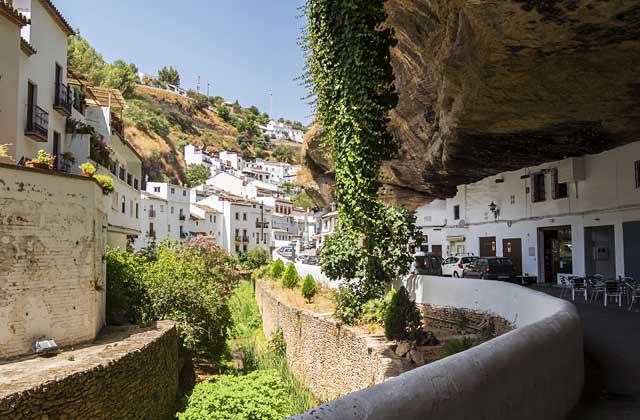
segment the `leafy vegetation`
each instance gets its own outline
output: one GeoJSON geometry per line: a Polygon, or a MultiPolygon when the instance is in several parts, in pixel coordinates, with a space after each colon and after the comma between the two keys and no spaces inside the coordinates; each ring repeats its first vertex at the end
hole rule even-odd
{"type": "Polygon", "coordinates": [[[170,134],[171,125],[162,109],[158,106],[153,104],[147,100],[141,99],[132,99],[127,102],[128,106],[124,111],[124,117],[133,125],[140,130],[148,134],[155,133],[165,137],[170,134]]]}
{"type": "Polygon", "coordinates": [[[211,172],[207,166],[203,164],[192,164],[187,167],[185,174],[187,183],[190,187],[194,187],[200,185],[205,184],[207,180],[211,175],[211,172]]]}
{"type": "Polygon", "coordinates": [[[269,252],[264,249],[260,248],[255,248],[251,250],[242,254],[240,258],[241,264],[244,269],[253,270],[257,269],[265,265],[269,262],[270,258],[269,252]]]}
{"type": "Polygon", "coordinates": [[[363,306],[362,316],[361,318],[365,323],[383,325],[393,298],[397,291],[395,289],[391,289],[387,294],[384,299],[373,299],[366,302],[363,306]]]}
{"type": "Polygon", "coordinates": [[[274,148],[273,152],[272,152],[275,159],[280,162],[285,162],[291,164],[295,164],[299,163],[300,158],[299,157],[299,153],[298,149],[288,145],[284,144],[280,144],[274,148]]]}
{"type": "Polygon", "coordinates": [[[461,339],[455,339],[447,341],[439,351],[438,356],[441,358],[447,357],[461,352],[469,349],[475,346],[476,342],[471,338],[466,336],[461,339]]]}
{"type": "Polygon", "coordinates": [[[101,187],[104,194],[109,194],[114,191],[115,187],[113,181],[111,177],[106,175],[94,175],[93,177],[98,183],[101,187]]]}
{"type": "Polygon", "coordinates": [[[285,267],[283,261],[279,259],[278,259],[271,263],[270,276],[275,279],[280,279],[285,270],[285,267]]]}
{"type": "Polygon", "coordinates": [[[300,281],[300,277],[293,263],[289,263],[286,268],[282,277],[282,285],[287,288],[292,289],[298,285],[300,281]]]}
{"type": "Polygon", "coordinates": [[[421,315],[414,301],[411,301],[408,292],[403,285],[392,297],[389,304],[385,312],[384,320],[385,338],[388,340],[405,340],[414,339],[417,332],[422,329],[421,315]]]}
{"type": "Polygon", "coordinates": [[[330,277],[353,283],[352,291],[361,302],[382,296],[385,286],[397,276],[405,273],[412,260],[405,243],[415,234],[415,218],[407,211],[397,207],[386,206],[378,197],[381,162],[395,156],[398,147],[387,128],[389,111],[395,107],[397,99],[393,83],[394,79],[390,59],[390,48],[395,45],[392,29],[385,27],[386,14],[383,0],[362,1],[344,0],[338,6],[330,0],[308,0],[305,9],[308,24],[305,39],[308,62],[307,80],[317,107],[317,120],[326,130],[326,142],[332,153],[336,169],[336,192],[339,211],[339,224],[335,234],[328,239],[323,249],[321,262],[324,272],[330,277]]]}
{"type": "Polygon", "coordinates": [[[293,197],[292,201],[294,206],[297,207],[305,209],[312,209],[316,207],[316,206],[313,200],[305,191],[302,192],[293,197]]]}
{"type": "Polygon", "coordinates": [[[353,291],[351,285],[344,285],[334,292],[334,299],[336,306],[334,314],[337,318],[347,325],[355,325],[362,314],[363,304],[353,291]]]}
{"type": "Polygon", "coordinates": [[[119,325],[127,323],[139,324],[145,322],[146,288],[143,282],[143,275],[147,259],[140,255],[127,252],[118,248],[108,248],[106,255],[107,285],[106,295],[107,299],[107,323],[114,325],[119,325]]]}
{"type": "Polygon", "coordinates": [[[319,288],[314,278],[308,273],[304,278],[302,284],[301,293],[307,302],[312,302],[314,297],[318,292],[319,288]]]}
{"type": "Polygon", "coordinates": [[[158,71],[158,77],[159,81],[177,86],[180,86],[180,76],[178,70],[173,68],[171,65],[168,69],[166,66],[158,71]]]}

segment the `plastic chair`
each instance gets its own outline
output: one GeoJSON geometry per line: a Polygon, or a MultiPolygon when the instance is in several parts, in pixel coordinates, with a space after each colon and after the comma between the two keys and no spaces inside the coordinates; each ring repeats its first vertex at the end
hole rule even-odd
{"type": "Polygon", "coordinates": [[[570,279],[563,276],[560,280],[561,285],[560,283],[561,289],[560,298],[562,298],[571,290],[572,286],[571,281],[570,279]]]}
{"type": "Polygon", "coordinates": [[[584,300],[587,301],[588,297],[587,284],[584,278],[577,277],[571,279],[570,282],[571,282],[572,300],[575,301],[575,297],[576,293],[580,294],[580,293],[584,294],[584,300]]]}
{"type": "Polygon", "coordinates": [[[598,274],[588,277],[588,283],[592,290],[592,295],[590,301],[596,301],[599,295],[604,294],[605,290],[605,283],[603,280],[603,276],[598,274]]]}
{"type": "Polygon", "coordinates": [[[613,281],[608,281],[605,283],[604,298],[604,306],[606,307],[610,298],[616,298],[619,306],[622,306],[623,290],[621,283],[615,280],[613,281]]]}

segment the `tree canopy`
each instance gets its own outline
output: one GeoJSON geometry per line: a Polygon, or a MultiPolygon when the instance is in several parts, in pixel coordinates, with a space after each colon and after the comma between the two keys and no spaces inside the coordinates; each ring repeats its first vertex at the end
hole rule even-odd
{"type": "Polygon", "coordinates": [[[158,75],[159,80],[163,82],[177,86],[180,86],[180,76],[178,70],[172,67],[173,66],[167,67],[166,66],[159,70],[158,75]]]}
{"type": "Polygon", "coordinates": [[[211,175],[210,171],[208,167],[202,164],[192,164],[187,167],[185,175],[189,186],[193,187],[204,184],[211,175]]]}

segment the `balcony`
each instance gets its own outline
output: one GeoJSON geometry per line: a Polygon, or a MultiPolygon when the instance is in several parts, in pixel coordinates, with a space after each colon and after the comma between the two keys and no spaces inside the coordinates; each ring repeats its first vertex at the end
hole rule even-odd
{"type": "Polygon", "coordinates": [[[243,236],[242,238],[242,242],[248,243],[250,240],[248,236],[243,236]]]}
{"type": "Polygon", "coordinates": [[[154,210],[149,210],[148,217],[151,218],[155,218],[156,216],[156,211],[154,210]]]}
{"type": "Polygon", "coordinates": [[[257,221],[256,224],[256,228],[263,228],[268,229],[269,227],[269,222],[261,222],[257,221]]]}
{"type": "Polygon", "coordinates": [[[71,88],[66,85],[62,83],[57,83],[55,91],[54,103],[53,108],[57,111],[64,116],[70,116],[72,112],[73,100],[73,92],[71,88]]]}
{"type": "Polygon", "coordinates": [[[186,215],[182,214],[179,215],[179,220],[181,221],[185,221],[186,219],[186,215]]]}
{"type": "Polygon", "coordinates": [[[49,116],[48,113],[36,105],[33,105],[32,111],[27,114],[27,123],[25,133],[25,135],[30,137],[34,140],[40,142],[48,142],[48,120],[49,116]]]}

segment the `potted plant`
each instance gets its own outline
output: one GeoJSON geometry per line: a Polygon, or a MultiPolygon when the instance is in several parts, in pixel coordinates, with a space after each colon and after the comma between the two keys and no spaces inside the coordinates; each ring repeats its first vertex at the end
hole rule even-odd
{"type": "Polygon", "coordinates": [[[82,170],[84,176],[89,177],[93,176],[96,171],[96,169],[94,165],[89,162],[86,162],[82,164],[78,167],[82,170]]]}
{"type": "Polygon", "coordinates": [[[109,194],[114,191],[114,186],[113,181],[109,176],[103,175],[94,175],[94,179],[99,183],[102,188],[103,192],[105,195],[109,194]]]}
{"type": "Polygon", "coordinates": [[[50,170],[54,168],[55,157],[46,153],[44,150],[40,149],[36,158],[29,160],[25,163],[26,167],[33,168],[46,169],[50,170]]]}

